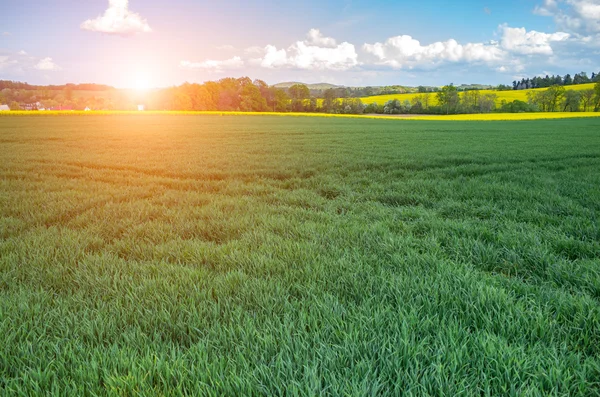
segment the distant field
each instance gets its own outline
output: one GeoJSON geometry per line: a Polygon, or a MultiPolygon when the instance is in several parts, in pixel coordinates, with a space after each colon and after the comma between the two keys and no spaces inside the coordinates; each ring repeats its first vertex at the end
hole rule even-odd
{"type": "MultiPolygon", "coordinates": [[[[517,100],[527,101],[527,92],[534,91],[544,90],[547,88],[540,88],[542,89],[524,90],[496,91],[492,90],[480,90],[480,94],[493,93],[497,95],[497,102],[499,105],[503,99],[509,102],[517,100]]],[[[359,98],[365,104],[372,104],[370,103],[385,104],[388,100],[398,99],[402,101],[407,100],[412,100],[415,96],[423,94],[413,93],[401,94],[385,95],[359,98]]],[[[579,85],[565,86],[566,90],[578,90],[593,89],[594,83],[584,84],[579,85]]],[[[437,105],[437,100],[436,93],[429,93],[430,102],[429,105],[433,106],[437,105]]]]}
{"type": "Polygon", "coordinates": [[[448,395],[591,395],[600,394],[600,118],[526,121],[398,121],[350,118],[172,116],[149,114],[142,118],[126,115],[75,117],[0,117],[0,395],[214,395],[448,395]]]}
{"type": "Polygon", "coordinates": [[[600,117],[600,112],[548,112],[526,113],[501,113],[479,114],[441,115],[384,115],[368,114],[364,115],[315,113],[285,113],[269,112],[265,113],[253,112],[240,112],[206,111],[197,112],[193,111],[93,111],[88,112],[82,111],[13,111],[9,112],[0,112],[0,117],[19,117],[24,116],[28,117],[79,116],[134,116],[138,117],[177,116],[243,116],[247,117],[256,116],[265,117],[269,116],[274,117],[333,118],[343,119],[354,118],[369,119],[406,120],[473,121],[530,120],[580,118],[600,117]]]}

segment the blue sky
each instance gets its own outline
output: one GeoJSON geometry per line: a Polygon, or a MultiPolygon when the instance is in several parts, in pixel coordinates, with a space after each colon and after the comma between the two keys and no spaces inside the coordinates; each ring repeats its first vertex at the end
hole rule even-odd
{"type": "Polygon", "coordinates": [[[93,82],[123,87],[164,86],[219,79],[226,76],[260,78],[270,83],[285,81],[326,82],[347,85],[441,85],[449,83],[508,83],[517,78],[549,73],[600,72],[600,0],[410,1],[239,1],[220,2],[195,0],[70,0],[38,1],[4,0],[0,17],[0,78],[39,84],[53,84],[93,82]]]}

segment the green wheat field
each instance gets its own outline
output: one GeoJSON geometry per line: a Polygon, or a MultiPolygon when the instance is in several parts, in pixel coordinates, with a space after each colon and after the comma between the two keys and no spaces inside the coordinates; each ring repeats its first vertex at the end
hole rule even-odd
{"type": "Polygon", "coordinates": [[[600,118],[523,121],[424,121],[294,117],[116,115],[76,117],[3,117],[0,121],[0,395],[5,396],[200,396],[283,395],[290,396],[458,396],[600,395],[600,118]]]}

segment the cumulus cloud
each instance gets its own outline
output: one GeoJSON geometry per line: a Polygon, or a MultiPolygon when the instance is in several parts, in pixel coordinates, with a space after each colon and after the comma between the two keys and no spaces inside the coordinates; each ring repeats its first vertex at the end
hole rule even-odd
{"type": "Polygon", "coordinates": [[[542,55],[553,55],[552,42],[566,41],[571,36],[564,32],[546,33],[534,31],[528,31],[524,28],[513,28],[506,26],[501,26],[502,33],[501,46],[505,49],[515,53],[527,55],[537,54],[542,55]]]}
{"type": "Polygon", "coordinates": [[[130,11],[129,8],[128,0],[109,0],[109,6],[105,13],[95,19],[91,19],[87,20],[81,24],[81,29],[91,31],[126,36],[132,35],[138,33],[146,33],[152,31],[146,20],[136,13],[130,11]]]}
{"type": "Polygon", "coordinates": [[[27,52],[23,50],[21,50],[16,54],[24,56],[27,55],[27,52]]]}
{"type": "Polygon", "coordinates": [[[534,9],[534,13],[542,16],[553,17],[557,25],[562,29],[578,33],[595,34],[600,34],[600,0],[544,0],[541,5],[537,5],[534,9]]]}
{"type": "Polygon", "coordinates": [[[278,49],[272,45],[267,45],[263,50],[264,56],[256,61],[263,67],[272,69],[282,67],[295,68],[309,70],[329,70],[342,71],[350,69],[358,65],[358,57],[354,45],[347,42],[339,44],[332,38],[323,36],[319,30],[311,28],[305,41],[298,41],[286,49],[278,49]]]}
{"type": "Polygon", "coordinates": [[[181,61],[180,64],[181,67],[187,69],[198,69],[207,70],[213,72],[222,72],[226,70],[230,70],[242,68],[244,65],[244,61],[240,57],[236,56],[232,58],[225,60],[208,60],[201,62],[181,61]]]}
{"type": "Polygon", "coordinates": [[[492,41],[485,43],[470,43],[462,44],[453,39],[423,45],[416,39],[407,35],[392,37],[382,43],[364,44],[363,49],[375,64],[388,66],[397,69],[430,69],[446,63],[484,64],[499,72],[518,71],[523,69],[523,63],[520,59],[524,56],[547,56],[553,54],[553,43],[569,40],[570,35],[564,32],[546,33],[534,31],[528,31],[524,28],[512,28],[502,24],[499,28],[500,41],[492,41]]]}
{"type": "Polygon", "coordinates": [[[419,41],[408,35],[402,35],[389,38],[384,43],[379,42],[372,44],[364,44],[363,49],[366,53],[375,57],[378,64],[390,66],[397,69],[404,68],[412,69],[433,67],[445,62],[473,62],[496,63],[505,59],[507,53],[496,43],[468,43],[463,45],[452,39],[442,42],[437,42],[427,45],[422,45],[419,41]]]}
{"type": "Polygon", "coordinates": [[[61,69],[56,63],[54,63],[52,58],[48,57],[42,59],[33,67],[38,70],[49,71],[57,71],[61,69]]]}
{"type": "Polygon", "coordinates": [[[337,44],[335,39],[328,37],[326,37],[317,29],[312,28],[308,33],[307,36],[306,44],[316,46],[334,48],[337,44]]]}

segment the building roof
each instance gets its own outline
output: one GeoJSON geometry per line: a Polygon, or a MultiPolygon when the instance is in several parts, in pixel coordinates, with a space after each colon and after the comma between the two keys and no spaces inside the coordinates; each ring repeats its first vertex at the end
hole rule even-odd
{"type": "Polygon", "coordinates": [[[8,105],[0,105],[0,111],[9,111],[10,109],[8,105]]]}

